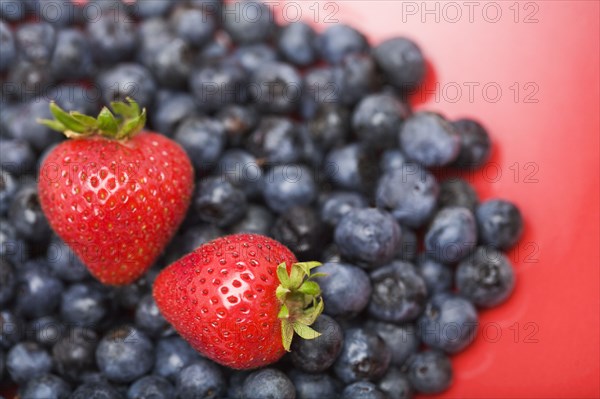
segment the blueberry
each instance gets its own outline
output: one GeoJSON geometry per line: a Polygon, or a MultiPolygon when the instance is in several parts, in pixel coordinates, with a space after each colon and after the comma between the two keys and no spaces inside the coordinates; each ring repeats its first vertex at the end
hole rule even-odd
{"type": "Polygon", "coordinates": [[[151,64],[157,53],[160,52],[169,41],[175,38],[170,26],[166,20],[162,18],[152,18],[141,22],[138,26],[138,33],[139,39],[138,48],[135,57],[138,62],[147,67],[151,64]]]}
{"type": "Polygon", "coordinates": [[[301,261],[308,261],[315,258],[321,253],[324,234],[317,212],[310,207],[302,206],[296,206],[289,209],[278,217],[271,229],[271,236],[289,248],[297,257],[301,261]]]}
{"type": "Polygon", "coordinates": [[[354,110],[352,118],[352,127],[358,138],[362,141],[372,146],[385,147],[393,146],[397,144],[397,138],[399,127],[408,115],[408,107],[389,94],[381,93],[383,94],[373,94],[363,98],[358,104],[354,110]]]}
{"type": "Polygon", "coordinates": [[[278,50],[287,61],[297,66],[304,67],[314,63],[317,57],[317,35],[310,25],[303,22],[293,22],[288,24],[280,30],[278,37],[277,44],[278,50]]]}
{"type": "Polygon", "coordinates": [[[195,112],[196,105],[193,97],[189,93],[181,92],[159,91],[156,96],[154,111],[150,116],[151,125],[156,131],[168,136],[172,137],[175,133],[179,125],[191,114],[195,112]]]}
{"type": "Polygon", "coordinates": [[[465,180],[458,178],[446,180],[440,184],[440,191],[438,199],[438,206],[439,208],[459,206],[467,208],[473,212],[475,211],[479,201],[478,197],[473,187],[465,180]]]}
{"type": "Polygon", "coordinates": [[[24,59],[37,64],[46,64],[50,59],[56,45],[56,30],[51,24],[44,22],[29,22],[20,25],[15,33],[15,37],[18,50],[24,59]]]}
{"type": "Polygon", "coordinates": [[[158,340],[156,346],[156,357],[154,369],[154,374],[167,378],[172,381],[178,376],[181,370],[200,359],[199,355],[195,350],[190,347],[188,343],[178,336],[173,337],[169,337],[158,340]]]}
{"type": "Polygon", "coordinates": [[[274,222],[274,216],[268,209],[262,206],[250,204],[247,209],[246,215],[230,228],[232,233],[251,233],[264,235],[268,235],[274,222]]]}
{"type": "Polygon", "coordinates": [[[151,341],[145,334],[133,327],[127,326],[123,326],[111,330],[102,338],[96,349],[96,359],[97,365],[100,370],[109,380],[117,382],[130,382],[142,376],[151,369],[154,359],[154,349],[151,341]]]}
{"type": "Polygon", "coordinates": [[[416,258],[418,250],[418,238],[415,232],[409,228],[401,225],[402,236],[401,234],[401,243],[398,251],[393,258],[406,261],[412,261],[416,258]]]}
{"type": "Polygon", "coordinates": [[[342,69],[338,67],[326,67],[320,66],[309,70],[304,74],[302,86],[303,90],[300,110],[303,117],[307,119],[314,117],[320,107],[326,105],[332,105],[339,104],[345,88],[344,78],[342,69]]]}
{"type": "Polygon", "coordinates": [[[220,227],[226,227],[238,221],[244,216],[247,206],[247,201],[244,192],[236,188],[226,179],[219,177],[209,177],[200,182],[193,204],[194,208],[200,219],[206,222],[213,223],[220,227]]]}
{"type": "Polygon", "coordinates": [[[223,0],[187,0],[190,6],[195,8],[200,9],[209,15],[216,18],[221,15],[223,6],[223,0]]]}
{"type": "Polygon", "coordinates": [[[370,276],[373,286],[373,290],[368,308],[369,313],[373,316],[381,320],[392,322],[405,322],[413,320],[418,317],[425,305],[427,298],[427,291],[425,283],[412,264],[400,261],[393,261],[393,262],[377,269],[371,272],[370,276]]]}
{"type": "Polygon", "coordinates": [[[3,150],[1,168],[15,176],[22,176],[28,174],[34,174],[35,166],[35,155],[32,148],[26,141],[9,139],[9,138],[0,137],[0,146],[3,150]]]}
{"type": "Polygon", "coordinates": [[[326,276],[317,278],[322,292],[322,296],[327,305],[324,312],[331,316],[352,317],[358,314],[367,306],[372,290],[371,284],[368,275],[361,269],[355,266],[344,263],[331,262],[323,264],[318,270],[326,276]],[[350,284],[354,288],[351,290],[347,289],[350,284]]]}
{"type": "Polygon", "coordinates": [[[335,229],[334,238],[343,256],[351,260],[358,262],[360,266],[371,267],[383,264],[393,258],[401,243],[401,232],[400,228],[391,215],[374,208],[367,208],[363,209],[355,209],[347,213],[340,221],[335,229]]]}
{"type": "Polygon", "coordinates": [[[435,216],[425,235],[425,247],[427,255],[443,263],[453,263],[458,261],[470,253],[475,247],[477,243],[477,228],[475,218],[471,211],[462,207],[448,207],[439,211],[435,216]]]}
{"type": "MultiPolygon", "coordinates": [[[[11,173],[4,169],[0,169],[0,215],[4,216],[7,212],[12,201],[14,196],[18,189],[18,183],[11,173]]],[[[0,143],[1,144],[5,141],[1,140],[0,143]]]]}
{"type": "Polygon", "coordinates": [[[400,367],[414,354],[418,351],[420,344],[420,340],[416,329],[413,324],[395,324],[378,321],[370,321],[365,325],[379,335],[385,342],[391,353],[391,364],[400,367]]]}
{"type": "Polygon", "coordinates": [[[28,10],[30,1],[16,0],[5,0],[0,3],[0,18],[12,22],[16,22],[22,20],[25,16],[28,10]]]}
{"type": "Polygon", "coordinates": [[[515,282],[515,275],[510,261],[500,252],[492,248],[486,247],[478,247],[475,252],[461,262],[458,267],[455,275],[456,285],[459,293],[471,301],[476,305],[482,307],[492,307],[501,303],[507,299],[513,291],[515,282]]]}
{"type": "Polygon", "coordinates": [[[269,208],[278,213],[282,213],[295,206],[310,205],[316,197],[317,189],[313,176],[313,172],[305,166],[296,164],[289,164],[272,167],[266,174],[263,180],[263,184],[262,191],[264,199],[269,208]]]}
{"type": "Polygon", "coordinates": [[[147,55],[146,65],[161,86],[176,89],[185,88],[190,74],[193,67],[195,53],[188,43],[182,39],[177,37],[166,39],[164,45],[147,55]]]}
{"type": "Polygon", "coordinates": [[[231,63],[213,63],[193,70],[190,76],[189,84],[190,90],[194,96],[198,105],[202,110],[211,111],[218,110],[227,105],[234,103],[241,103],[246,102],[248,77],[246,71],[238,65],[231,63]]]}
{"type": "Polygon", "coordinates": [[[2,258],[0,258],[0,305],[4,306],[6,304],[12,299],[15,292],[16,286],[16,280],[17,282],[15,271],[13,267],[9,261],[2,258]]]}
{"type": "Polygon", "coordinates": [[[378,388],[383,392],[388,395],[388,399],[409,399],[413,397],[413,391],[407,375],[401,372],[399,368],[392,367],[388,371],[377,384],[378,388]]]}
{"type": "Polygon", "coordinates": [[[433,350],[429,350],[419,353],[409,360],[408,369],[408,373],[409,380],[413,388],[419,393],[430,394],[440,393],[448,389],[452,382],[453,375],[451,362],[447,356],[441,352],[433,350]]]}
{"type": "Polygon", "coordinates": [[[345,331],[344,342],[341,353],[334,365],[334,370],[337,377],[347,384],[361,380],[368,380],[373,381],[382,377],[387,370],[391,360],[391,353],[384,340],[375,333],[367,329],[359,328],[350,328],[345,331]]]}
{"type": "Polygon", "coordinates": [[[100,74],[96,82],[102,94],[102,98],[104,103],[108,104],[113,101],[124,101],[127,97],[131,97],[142,107],[148,107],[152,105],[156,89],[156,84],[150,72],[142,65],[131,63],[121,63],[113,66],[100,74]]]}
{"type": "Polygon", "coordinates": [[[290,372],[289,376],[296,389],[296,399],[334,398],[337,397],[338,391],[338,386],[337,381],[327,374],[323,373],[314,374],[301,372],[295,369],[290,372]]]}
{"type": "Polygon", "coordinates": [[[36,122],[36,118],[51,118],[49,107],[49,101],[41,98],[35,98],[9,108],[5,106],[0,114],[0,120],[2,124],[2,128],[5,129],[9,136],[15,139],[26,141],[37,151],[41,151],[62,139],[61,135],[36,122]]]}
{"type": "MultiPolygon", "coordinates": [[[[223,62],[225,64],[235,64],[235,61],[233,61],[229,58],[231,47],[231,42],[230,37],[222,33],[218,34],[207,44],[203,48],[199,49],[196,60],[198,65],[203,66],[216,65],[223,62]]],[[[240,71],[246,72],[241,66],[237,65],[240,71]]],[[[241,85],[239,89],[246,89],[241,85]]]]}
{"type": "Polygon", "coordinates": [[[397,149],[387,149],[383,154],[381,158],[380,165],[382,172],[387,173],[398,169],[402,169],[409,162],[406,157],[401,150],[397,149]]]}
{"type": "Polygon", "coordinates": [[[482,243],[501,250],[506,250],[515,245],[522,235],[523,229],[523,218],[518,208],[512,203],[508,201],[499,199],[493,199],[484,202],[477,208],[476,213],[477,224],[479,229],[480,239],[482,243]]]}
{"type": "Polygon", "coordinates": [[[55,79],[78,79],[89,78],[96,68],[92,57],[91,48],[88,38],[82,31],[73,28],[59,30],[57,36],[55,49],[50,60],[50,68],[55,79]]]}
{"type": "Polygon", "coordinates": [[[341,147],[332,149],[327,155],[324,166],[324,172],[336,187],[344,189],[365,192],[370,191],[378,174],[378,164],[376,154],[369,149],[358,143],[354,143],[341,147]]]}
{"type": "MultiPolygon", "coordinates": [[[[15,140],[7,138],[0,138],[0,146],[2,149],[2,164],[1,166],[3,170],[1,173],[9,172],[14,176],[21,176],[34,174],[35,166],[35,160],[36,156],[31,147],[26,141],[20,140],[15,140]]],[[[0,185],[0,190],[2,189],[0,185]]]]}
{"type": "Polygon", "coordinates": [[[12,380],[18,384],[22,384],[36,377],[48,373],[53,367],[51,355],[38,344],[33,342],[21,342],[12,347],[8,352],[6,364],[7,370],[12,380]]]}
{"type": "Polygon", "coordinates": [[[301,155],[299,151],[300,142],[298,128],[296,124],[288,118],[267,116],[262,119],[256,128],[248,138],[246,144],[247,149],[258,158],[263,159],[268,163],[290,163],[297,162],[301,155]]]}
{"type": "Polygon", "coordinates": [[[52,0],[33,0],[38,3],[35,8],[36,17],[38,16],[45,21],[48,22],[57,27],[64,27],[73,24],[80,15],[79,10],[74,3],[52,0]]]}
{"type": "MultiPolygon", "coordinates": [[[[65,243],[58,236],[53,236],[48,247],[46,256],[46,260],[51,269],[53,274],[64,281],[71,282],[77,282],[88,278],[91,275],[86,267],[74,253],[70,246],[65,243]]],[[[71,244],[74,246],[79,245],[76,243],[71,244]]]]}
{"type": "Polygon", "coordinates": [[[151,294],[144,296],[138,305],[135,312],[135,325],[150,335],[155,336],[162,334],[169,330],[169,325],[160,312],[151,294]]]}
{"type": "Polygon", "coordinates": [[[17,344],[23,338],[24,326],[23,320],[11,310],[7,309],[5,310],[0,310],[0,347],[8,349],[17,344]]]}
{"type": "Polygon", "coordinates": [[[54,79],[49,68],[44,64],[34,62],[21,59],[10,69],[4,87],[3,94],[5,98],[20,100],[25,100],[32,99],[35,101],[36,97],[43,97],[45,93],[49,90],[54,82],[54,79]]]}
{"type": "Polygon", "coordinates": [[[60,311],[62,319],[73,325],[85,327],[96,327],[105,317],[109,312],[106,294],[102,288],[94,282],[78,283],[72,285],[63,293],[60,311]]]}
{"type": "Polygon", "coordinates": [[[9,27],[4,21],[0,20],[0,72],[6,71],[13,63],[15,59],[17,54],[14,35],[9,27]]]}
{"type": "Polygon", "coordinates": [[[47,347],[51,347],[66,334],[66,330],[65,326],[62,320],[58,320],[53,316],[43,316],[43,317],[36,319],[29,323],[27,333],[29,337],[27,338],[47,347]]]}
{"type": "Polygon", "coordinates": [[[447,165],[452,162],[457,158],[460,148],[460,137],[454,127],[440,115],[432,112],[426,112],[422,111],[414,114],[407,119],[402,126],[400,132],[400,143],[403,150],[407,157],[427,167],[442,166],[447,165]]]}
{"type": "Polygon", "coordinates": [[[241,189],[249,197],[254,197],[260,194],[263,172],[258,159],[248,152],[241,149],[231,149],[224,152],[219,160],[218,167],[218,172],[220,176],[228,181],[237,188],[241,189]]]}
{"type": "Polygon", "coordinates": [[[192,46],[199,48],[207,44],[211,39],[215,31],[215,21],[213,17],[199,8],[194,8],[178,7],[171,16],[170,22],[174,29],[178,37],[184,40],[192,46]]]}
{"type": "Polygon", "coordinates": [[[205,225],[198,225],[188,228],[181,236],[181,240],[177,240],[177,255],[175,260],[193,251],[201,245],[224,235],[224,232],[213,224],[207,224],[205,225]]]}
{"type": "Polygon", "coordinates": [[[243,399],[243,383],[247,377],[251,372],[247,370],[233,370],[230,374],[228,383],[227,392],[227,399],[243,399]]]}
{"type": "Polygon", "coordinates": [[[6,360],[6,356],[4,351],[0,346],[0,383],[4,378],[4,373],[6,360]]]}
{"type": "Polygon", "coordinates": [[[296,394],[295,387],[290,379],[282,372],[277,369],[271,368],[264,368],[249,375],[244,382],[242,393],[244,399],[258,399],[262,398],[281,399],[296,399],[296,394]]]}
{"type": "Polygon", "coordinates": [[[60,378],[51,374],[44,374],[29,380],[23,387],[20,392],[19,397],[26,399],[67,399],[71,393],[71,390],[68,384],[60,378]]]}
{"type": "Polygon", "coordinates": [[[92,371],[95,367],[95,353],[98,342],[98,335],[91,329],[87,328],[75,327],[57,341],[52,350],[52,356],[56,370],[61,376],[70,380],[80,380],[86,372],[92,371]]]}
{"type": "MultiPolygon", "coordinates": [[[[347,106],[352,106],[365,97],[379,88],[379,78],[374,60],[370,55],[362,53],[351,53],[344,57],[340,65],[341,73],[344,83],[340,88],[340,101],[347,106]]],[[[404,110],[408,110],[407,106],[403,106],[404,110]]]]}
{"type": "Polygon", "coordinates": [[[6,219],[0,219],[0,258],[5,259],[14,264],[19,264],[26,261],[30,256],[30,248],[26,241],[19,237],[14,227],[6,219]]]}
{"type": "Polygon", "coordinates": [[[99,14],[99,18],[90,18],[86,26],[86,30],[90,43],[90,48],[95,59],[98,63],[107,64],[113,64],[119,62],[128,60],[132,56],[138,45],[138,33],[136,26],[123,10],[113,9],[109,10],[104,10],[99,14]]]}
{"type": "Polygon", "coordinates": [[[351,384],[345,387],[341,394],[340,399],[387,399],[387,396],[372,383],[365,381],[359,381],[351,384]]]}
{"type": "Polygon", "coordinates": [[[334,319],[326,315],[321,315],[311,327],[315,330],[322,334],[318,337],[310,340],[296,339],[292,340],[291,353],[291,359],[296,368],[308,373],[318,373],[323,372],[333,365],[341,350],[344,338],[342,329],[334,319]]]}
{"type": "Polygon", "coordinates": [[[250,81],[249,88],[249,94],[259,109],[268,113],[287,113],[295,111],[302,95],[302,78],[295,69],[291,65],[280,62],[269,62],[261,65],[261,67],[253,71],[250,81]]]}
{"type": "MultiPolygon", "coordinates": [[[[303,162],[319,171],[324,161],[326,152],[325,149],[318,145],[311,134],[307,125],[303,123],[299,125],[300,153],[302,162],[303,162]]],[[[325,176],[319,172],[318,176],[320,181],[324,180],[325,176]]]]}
{"type": "Polygon", "coordinates": [[[164,16],[170,12],[173,7],[177,2],[169,0],[157,0],[149,1],[139,0],[135,0],[132,2],[127,2],[126,5],[129,12],[133,15],[141,19],[147,19],[151,18],[164,16]]]}
{"type": "Polygon", "coordinates": [[[90,114],[97,113],[100,109],[99,101],[100,99],[100,93],[96,87],[88,88],[80,84],[70,83],[66,83],[54,87],[47,95],[50,99],[55,101],[58,105],[64,109],[76,111],[85,114],[90,114]]]}
{"type": "Polygon", "coordinates": [[[387,82],[391,84],[395,87],[402,90],[410,90],[420,85],[425,77],[426,65],[424,57],[419,47],[411,41],[405,38],[397,37],[385,41],[379,44],[373,51],[376,62],[383,72],[387,82]]]}
{"type": "Polygon", "coordinates": [[[315,114],[308,122],[308,130],[312,139],[318,145],[323,149],[328,150],[335,146],[342,145],[347,138],[349,132],[350,120],[350,113],[347,108],[331,103],[326,103],[320,105],[317,109],[315,114]]]}
{"type": "Polygon", "coordinates": [[[330,193],[322,203],[320,209],[321,220],[333,227],[335,227],[344,216],[355,209],[367,208],[368,204],[364,196],[354,192],[336,191],[330,193]]]}
{"type": "Polygon", "coordinates": [[[417,260],[417,265],[418,271],[424,280],[427,287],[427,291],[430,296],[439,293],[448,292],[451,290],[453,283],[453,270],[448,266],[430,257],[425,254],[421,254],[417,260]]]}
{"type": "Polygon", "coordinates": [[[15,308],[23,315],[29,317],[39,317],[52,314],[59,304],[63,288],[63,283],[57,278],[53,276],[47,263],[41,260],[35,260],[27,262],[22,266],[18,276],[18,293],[15,308]]]}
{"type": "Polygon", "coordinates": [[[422,340],[428,347],[441,350],[451,354],[461,352],[475,339],[478,325],[477,311],[471,302],[459,296],[446,293],[434,295],[430,300],[418,321],[419,332],[422,340]]]}
{"type": "Polygon", "coordinates": [[[321,55],[328,63],[335,64],[341,62],[346,55],[353,53],[363,52],[369,47],[365,36],[355,29],[345,24],[336,24],[326,29],[318,38],[318,45],[321,55]]]}
{"type": "Polygon", "coordinates": [[[114,297],[115,303],[123,309],[134,310],[137,305],[143,296],[150,291],[149,286],[151,283],[149,279],[150,272],[128,285],[114,288],[114,297]]]}
{"type": "Polygon", "coordinates": [[[205,359],[200,359],[181,370],[177,377],[176,384],[176,393],[177,397],[183,399],[208,398],[219,398],[226,389],[226,381],[219,367],[214,363],[205,359]]]}
{"type": "Polygon", "coordinates": [[[233,145],[239,145],[250,131],[255,128],[259,120],[259,114],[253,106],[246,106],[231,104],[221,109],[218,113],[217,118],[224,126],[229,143],[233,145]]]}
{"type": "Polygon", "coordinates": [[[225,145],[225,134],[223,126],[220,122],[214,119],[202,116],[190,116],[181,122],[175,133],[174,140],[182,146],[189,156],[192,163],[196,169],[201,171],[210,170],[218,160],[222,152],[225,145]]]}
{"type": "Polygon", "coordinates": [[[452,165],[459,168],[476,168],[480,167],[488,160],[491,149],[491,143],[490,138],[486,130],[481,124],[474,120],[468,119],[462,119],[452,122],[452,125],[457,132],[460,138],[460,150],[457,158],[452,165]]]}
{"type": "Polygon", "coordinates": [[[122,395],[114,388],[109,384],[105,382],[90,382],[81,385],[73,392],[69,399],[91,399],[89,398],[98,399],[121,399],[122,395]]]}
{"type": "Polygon", "coordinates": [[[127,395],[127,399],[141,399],[145,398],[162,399],[169,399],[174,397],[175,392],[174,388],[170,382],[164,378],[159,376],[149,375],[136,380],[129,388],[127,395]]]}
{"type": "Polygon", "coordinates": [[[274,15],[270,9],[266,4],[259,1],[236,1],[227,4],[223,12],[223,27],[231,37],[236,44],[246,44],[266,41],[271,37],[274,32],[276,27],[274,15]]]}
{"type": "Polygon", "coordinates": [[[232,53],[231,58],[233,62],[237,63],[250,73],[253,73],[262,68],[266,64],[277,61],[277,55],[274,49],[269,45],[262,43],[255,44],[250,44],[237,47],[232,53]]]}

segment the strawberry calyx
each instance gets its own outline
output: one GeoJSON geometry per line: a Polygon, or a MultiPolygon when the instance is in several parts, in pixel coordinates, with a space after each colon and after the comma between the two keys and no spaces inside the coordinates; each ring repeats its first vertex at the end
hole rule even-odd
{"type": "Polygon", "coordinates": [[[310,327],[324,310],[324,304],[321,294],[321,290],[317,282],[313,281],[313,278],[326,275],[322,273],[312,273],[312,269],[322,265],[318,262],[301,262],[293,264],[289,274],[285,262],[278,265],[277,272],[280,283],[276,290],[276,296],[282,305],[277,317],[281,320],[282,343],[286,351],[290,351],[291,343],[295,332],[303,339],[315,339],[321,334],[310,327]]]}
{"type": "Polygon", "coordinates": [[[128,97],[125,102],[111,102],[112,112],[107,106],[103,107],[96,118],[74,111],[67,112],[61,108],[52,100],[49,107],[54,119],[38,119],[37,122],[48,127],[53,130],[61,132],[68,138],[87,138],[93,136],[100,136],[111,139],[120,140],[125,140],[132,137],[144,128],[146,121],[146,109],[140,109],[138,104],[132,99],[128,97]]]}

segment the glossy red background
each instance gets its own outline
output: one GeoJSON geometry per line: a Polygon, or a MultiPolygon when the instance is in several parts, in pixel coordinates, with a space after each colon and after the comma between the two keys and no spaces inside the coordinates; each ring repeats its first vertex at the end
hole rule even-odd
{"type": "MultiPolygon", "coordinates": [[[[520,245],[510,253],[516,269],[518,282],[515,293],[504,306],[481,313],[481,330],[475,344],[464,353],[454,357],[455,379],[453,387],[441,397],[450,398],[599,398],[600,392],[599,189],[600,76],[599,57],[599,3],[595,1],[477,2],[459,2],[381,1],[338,1],[339,9],[330,2],[300,2],[304,19],[315,21],[323,28],[334,19],[355,25],[368,34],[373,44],[398,34],[410,37],[420,45],[433,67],[423,92],[412,97],[419,107],[441,111],[451,118],[469,116],[479,118],[487,127],[496,145],[489,166],[468,176],[482,198],[502,197],[518,203],[525,216],[526,230],[520,245]],[[495,101],[497,86],[502,90],[501,96],[495,101]],[[516,83],[521,90],[515,99],[516,83]]],[[[293,9],[287,5],[287,15],[294,19],[293,9]]]]}
{"type": "Polygon", "coordinates": [[[600,228],[600,139],[600,63],[599,24],[600,6],[597,1],[469,2],[399,1],[294,1],[272,0],[272,4],[292,20],[299,9],[304,20],[315,22],[321,29],[336,21],[351,23],[367,33],[373,44],[398,34],[410,37],[420,45],[432,66],[424,90],[412,97],[417,107],[441,111],[451,118],[470,116],[480,119],[491,133],[495,147],[489,166],[468,176],[482,198],[502,197],[518,203],[525,215],[526,229],[520,245],[510,253],[516,269],[518,281],[515,293],[505,305],[481,314],[481,329],[477,340],[466,352],[454,357],[455,379],[453,386],[442,398],[600,398],[600,228]],[[502,92],[496,102],[494,89],[498,86],[502,92]],[[514,99],[517,85],[520,94],[514,99]]]}

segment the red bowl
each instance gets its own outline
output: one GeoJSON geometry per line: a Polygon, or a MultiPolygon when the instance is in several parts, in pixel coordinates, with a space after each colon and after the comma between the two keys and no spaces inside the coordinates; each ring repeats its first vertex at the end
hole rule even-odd
{"type": "Polygon", "coordinates": [[[600,7],[598,2],[581,1],[495,2],[364,1],[338,2],[280,2],[282,20],[295,20],[299,11],[304,20],[315,22],[321,30],[338,21],[355,25],[369,36],[372,44],[397,35],[408,36],[420,45],[431,65],[427,83],[411,98],[417,107],[440,111],[452,118],[467,116],[479,119],[488,129],[492,137],[494,149],[490,162],[482,169],[465,175],[475,186],[481,198],[502,197],[515,202],[522,210],[526,223],[525,233],[518,246],[509,253],[517,272],[517,287],[509,301],[495,309],[481,312],[481,326],[477,340],[469,349],[453,358],[455,377],[453,387],[440,397],[449,398],[600,398],[599,192],[600,72],[599,57],[600,7]]]}

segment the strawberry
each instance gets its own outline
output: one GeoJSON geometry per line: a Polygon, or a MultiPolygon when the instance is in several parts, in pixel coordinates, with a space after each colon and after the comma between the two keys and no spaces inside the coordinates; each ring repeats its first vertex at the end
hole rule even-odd
{"type": "Polygon", "coordinates": [[[311,274],[311,269],[320,266],[318,262],[298,263],[293,253],[287,248],[273,239],[255,234],[236,234],[216,239],[199,247],[193,252],[170,265],[159,274],[153,286],[153,295],[162,314],[191,346],[207,357],[220,364],[237,369],[249,369],[264,366],[279,359],[289,350],[294,332],[306,339],[315,338],[321,334],[309,327],[324,309],[318,284],[311,279],[320,273],[311,274]]]}
{"type": "Polygon", "coordinates": [[[185,216],[193,189],[193,170],[187,155],[179,145],[162,135],[143,131],[147,113],[129,98],[127,102],[111,103],[117,117],[105,106],[96,119],[76,112],[67,113],[52,102],[50,108],[55,120],[40,120],[39,122],[72,138],[61,143],[50,152],[41,165],[38,186],[40,204],[52,228],[68,244],[96,278],[105,284],[122,285],[130,283],[142,275],[156,259],[173,235],[185,216]]]}

